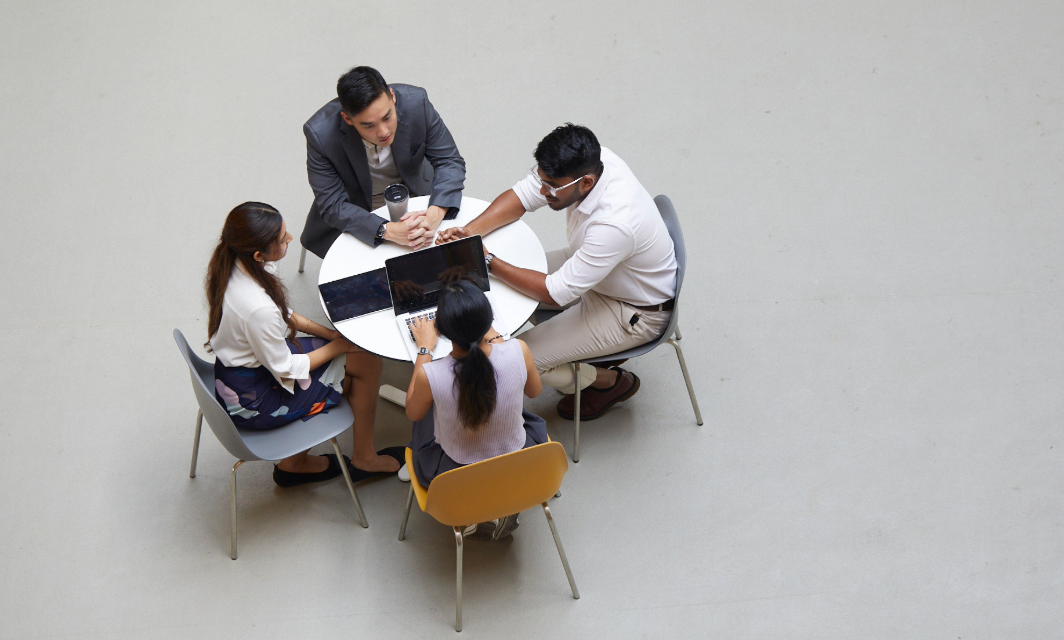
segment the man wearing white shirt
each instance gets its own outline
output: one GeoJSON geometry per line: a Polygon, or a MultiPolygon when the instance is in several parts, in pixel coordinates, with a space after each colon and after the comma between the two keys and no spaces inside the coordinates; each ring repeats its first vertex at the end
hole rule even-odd
{"type": "Polygon", "coordinates": [[[653,200],[621,158],[601,145],[588,128],[568,123],[555,129],[538,144],[534,155],[537,162],[529,176],[495,199],[482,214],[464,227],[441,232],[438,243],[470,235],[483,235],[545,205],[566,213],[568,247],[547,253],[548,274],[516,267],[489,254],[490,273],[521,292],[540,301],[542,307],[566,308],[563,312],[521,335],[530,348],[544,383],[568,395],[558,404],[559,415],[572,419],[577,385],[582,389],[581,420],[595,419],[616,403],[631,397],[639,389],[639,377],[621,368],[581,367],[581,379],[576,381],[569,362],[621,352],[653,340],[666,329],[674,306],[676,265],[673,243],[653,200]]]}

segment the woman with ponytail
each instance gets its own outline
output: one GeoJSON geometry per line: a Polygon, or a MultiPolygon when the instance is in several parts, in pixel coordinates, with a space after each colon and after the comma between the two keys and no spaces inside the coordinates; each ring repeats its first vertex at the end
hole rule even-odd
{"type": "MultiPolygon", "coordinates": [[[[286,289],[276,274],[276,262],[285,256],[292,239],[279,212],[268,204],[247,202],[230,211],[208,267],[205,286],[209,310],[207,349],[215,354],[215,394],[240,429],[271,429],[324,412],[347,396],[355,415],[353,464],[345,459],[356,481],[377,473],[397,472],[403,449],[398,447],[373,452],[373,428],[381,365],[380,359],[347,341],[337,331],[323,327],[289,309],[286,289]],[[298,330],[313,337],[295,337],[298,330]]],[[[326,480],[342,473],[336,455],[309,456],[304,452],[279,462],[274,468],[274,480],[281,487],[326,480]]]]}
{"type": "MultiPolygon", "coordinates": [[[[491,326],[493,312],[485,295],[470,281],[458,281],[445,286],[441,292],[435,322],[416,322],[412,331],[421,354],[414,361],[414,372],[407,393],[406,415],[414,422],[412,433],[413,472],[423,485],[428,485],[436,476],[449,470],[548,441],[544,419],[523,410],[523,396],[536,397],[542,392],[542,384],[528,347],[519,338],[506,341],[491,326]],[[453,342],[451,354],[434,362],[431,353],[441,334],[453,342]]],[[[515,514],[496,522],[477,525],[497,539],[509,535],[518,524],[515,514]]]]}

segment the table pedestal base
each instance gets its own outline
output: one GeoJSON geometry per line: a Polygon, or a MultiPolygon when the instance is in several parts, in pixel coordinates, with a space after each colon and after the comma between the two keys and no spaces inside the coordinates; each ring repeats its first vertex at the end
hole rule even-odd
{"type": "Polygon", "coordinates": [[[382,385],[379,390],[379,396],[384,399],[397,405],[405,409],[406,393],[391,385],[382,385]]]}

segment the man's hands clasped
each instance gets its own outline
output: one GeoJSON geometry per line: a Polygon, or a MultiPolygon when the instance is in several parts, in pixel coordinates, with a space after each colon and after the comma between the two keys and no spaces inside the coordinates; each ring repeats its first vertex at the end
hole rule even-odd
{"type": "Polygon", "coordinates": [[[384,240],[415,249],[423,248],[431,244],[436,231],[446,212],[442,207],[430,206],[427,210],[408,212],[397,222],[391,222],[386,225],[384,240]]]}

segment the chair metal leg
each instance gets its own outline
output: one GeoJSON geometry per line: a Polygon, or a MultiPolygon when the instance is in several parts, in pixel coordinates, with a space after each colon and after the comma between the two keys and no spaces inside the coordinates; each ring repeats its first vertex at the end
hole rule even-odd
{"type": "MultiPolygon", "coordinates": [[[[681,346],[677,340],[672,339],[667,340],[675,349],[684,378],[696,418],[696,421],[699,426],[703,425],[703,420],[701,416],[698,404],[685,362],[681,346]]],[[[677,335],[680,333],[677,328],[677,335]]]]}
{"type": "Polygon", "coordinates": [[[462,527],[453,527],[456,544],[456,557],[457,561],[456,570],[456,623],[455,628],[457,633],[462,630],[462,589],[463,567],[463,544],[462,527]]]}
{"type": "Polygon", "coordinates": [[[341,469],[347,485],[355,504],[360,523],[363,528],[368,528],[368,523],[358,497],[348,469],[340,450],[336,438],[332,438],[330,441],[334,449],[335,454],[340,462],[341,469]]]}
{"type": "Polygon", "coordinates": [[[236,561],[237,557],[237,469],[246,462],[242,460],[238,460],[234,465],[231,472],[231,559],[236,561]]]}
{"type": "Polygon", "coordinates": [[[414,497],[414,492],[412,484],[408,492],[408,497],[406,503],[404,514],[401,524],[398,539],[401,541],[405,539],[405,533],[412,504],[414,497]]]}
{"type": "Polygon", "coordinates": [[[569,565],[566,555],[550,510],[548,505],[545,501],[541,506],[542,507],[549,525],[567,577],[573,594],[574,599],[579,599],[580,595],[569,565]]]}
{"type": "Polygon", "coordinates": [[[576,388],[575,394],[574,415],[574,440],[572,458],[575,464],[579,462],[579,446],[580,428],[581,406],[580,368],[581,364],[578,362],[573,364],[575,384],[576,388]]]}
{"type": "Polygon", "coordinates": [[[674,331],[674,335],[676,340],[680,340],[683,338],[682,337],[679,326],[677,324],[674,331]]]}
{"type": "Polygon", "coordinates": [[[301,250],[301,254],[298,269],[298,273],[303,273],[304,269],[307,252],[306,248],[304,246],[301,250]]]}
{"type": "Polygon", "coordinates": [[[198,458],[198,452],[200,441],[201,430],[203,418],[202,410],[198,410],[196,424],[190,470],[190,478],[195,478],[198,458]]]}

